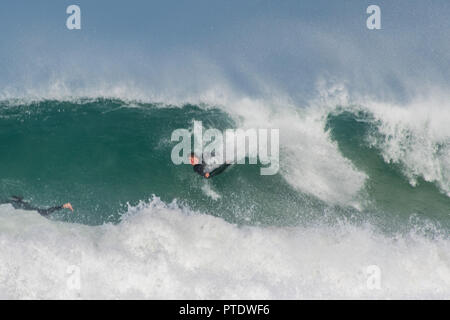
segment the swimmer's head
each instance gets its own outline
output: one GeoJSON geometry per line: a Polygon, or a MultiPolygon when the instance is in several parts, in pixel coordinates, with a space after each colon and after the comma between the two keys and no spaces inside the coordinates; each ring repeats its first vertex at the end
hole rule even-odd
{"type": "Polygon", "coordinates": [[[190,163],[190,164],[194,166],[195,165],[199,164],[199,159],[196,157],[194,152],[192,152],[189,157],[190,163]]]}

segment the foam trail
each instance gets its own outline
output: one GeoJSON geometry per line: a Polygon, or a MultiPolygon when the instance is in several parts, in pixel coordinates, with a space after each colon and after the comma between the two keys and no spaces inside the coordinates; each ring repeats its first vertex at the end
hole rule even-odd
{"type": "Polygon", "coordinates": [[[450,298],[450,243],[448,239],[430,240],[414,232],[393,239],[377,233],[367,227],[357,227],[346,224],[336,227],[319,226],[315,227],[276,228],[239,227],[212,216],[194,213],[173,203],[168,205],[155,198],[149,203],[130,208],[127,217],[118,225],[107,225],[92,227],[50,221],[32,212],[15,211],[8,205],[0,206],[0,297],[4,299],[53,298],[81,298],[85,299],[106,298],[168,298],[183,299],[226,298],[230,299],[307,298],[450,298]],[[375,264],[381,269],[381,289],[372,291],[367,285],[367,268],[375,264]],[[68,274],[74,266],[80,268],[80,290],[68,285],[73,274],[68,274]]]}
{"type": "Polygon", "coordinates": [[[211,186],[208,182],[205,182],[201,188],[204,193],[205,194],[209,197],[214,200],[219,200],[217,199],[221,198],[220,194],[217,193],[211,186]]]}

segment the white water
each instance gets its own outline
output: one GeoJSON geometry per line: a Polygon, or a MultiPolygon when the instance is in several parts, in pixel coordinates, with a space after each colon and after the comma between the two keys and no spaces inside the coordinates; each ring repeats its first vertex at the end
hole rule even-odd
{"type": "Polygon", "coordinates": [[[214,190],[210,184],[209,181],[205,181],[202,183],[204,183],[201,189],[204,193],[206,195],[212,199],[214,200],[218,200],[222,196],[214,190]]]}
{"type": "Polygon", "coordinates": [[[370,227],[356,227],[351,225],[284,228],[238,227],[215,217],[191,212],[174,204],[166,205],[156,198],[149,204],[131,208],[126,218],[120,224],[94,227],[50,221],[33,212],[14,210],[8,205],[0,205],[0,299],[54,298],[87,299],[102,298],[173,298],[178,299],[253,298],[319,298],[427,298],[450,299],[450,241],[443,239],[430,240],[416,233],[390,238],[372,231],[370,227]],[[380,289],[372,288],[366,282],[370,282],[370,265],[377,265],[381,272],[380,289]],[[80,279],[78,288],[76,279],[80,279]]]}

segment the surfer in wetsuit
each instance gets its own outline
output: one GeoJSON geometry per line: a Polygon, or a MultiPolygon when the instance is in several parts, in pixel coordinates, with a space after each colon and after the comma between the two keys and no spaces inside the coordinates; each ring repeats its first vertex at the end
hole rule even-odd
{"type": "Polygon", "coordinates": [[[198,158],[196,157],[194,152],[192,152],[190,156],[190,162],[193,167],[193,170],[205,178],[210,178],[219,174],[223,172],[227,167],[231,165],[230,163],[225,163],[221,165],[213,170],[209,172],[207,170],[207,166],[205,162],[203,160],[201,164],[198,158]]]}
{"type": "Polygon", "coordinates": [[[52,213],[63,209],[68,209],[72,211],[73,213],[73,208],[71,204],[67,203],[62,205],[48,208],[45,209],[34,207],[28,203],[24,201],[22,197],[17,196],[13,196],[8,200],[1,202],[4,203],[8,203],[12,205],[15,209],[29,210],[33,210],[36,211],[43,216],[47,216],[52,213]]]}

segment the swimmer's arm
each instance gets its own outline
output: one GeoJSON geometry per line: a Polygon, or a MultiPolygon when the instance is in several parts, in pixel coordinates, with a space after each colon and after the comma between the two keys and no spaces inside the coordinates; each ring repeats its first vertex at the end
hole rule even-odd
{"type": "Polygon", "coordinates": [[[53,207],[46,209],[37,209],[38,213],[42,215],[42,216],[46,216],[56,211],[58,211],[64,209],[68,209],[72,211],[73,213],[73,208],[71,204],[69,203],[67,203],[62,205],[54,207],[53,207]]]}
{"type": "Polygon", "coordinates": [[[231,165],[231,163],[227,163],[223,164],[219,167],[215,169],[209,173],[205,173],[204,177],[207,178],[209,178],[219,174],[223,172],[227,167],[231,165]]]}

